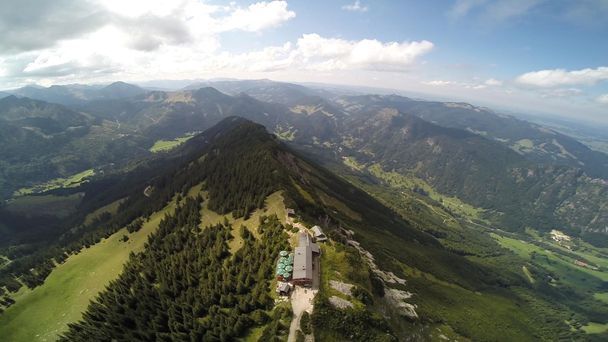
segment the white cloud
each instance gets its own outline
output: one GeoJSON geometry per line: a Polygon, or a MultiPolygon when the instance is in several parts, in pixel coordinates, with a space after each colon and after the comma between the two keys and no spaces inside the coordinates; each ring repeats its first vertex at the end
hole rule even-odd
{"type": "Polygon", "coordinates": [[[542,97],[547,98],[553,97],[554,98],[563,98],[577,96],[584,94],[582,90],[577,88],[558,88],[556,89],[546,89],[541,91],[540,93],[542,97]]]}
{"type": "Polygon", "coordinates": [[[413,42],[383,42],[367,39],[355,41],[333,38],[326,38],[314,33],[302,35],[295,43],[288,42],[280,46],[267,47],[260,50],[239,54],[221,53],[215,56],[211,56],[206,62],[213,61],[213,65],[222,69],[263,72],[263,71],[294,70],[310,70],[326,72],[344,70],[360,70],[393,71],[402,72],[411,67],[419,57],[427,53],[433,48],[433,44],[427,41],[413,42]]]}
{"type": "Polygon", "coordinates": [[[495,86],[502,85],[502,82],[496,80],[492,78],[482,83],[474,82],[463,82],[440,80],[426,81],[422,82],[422,84],[434,87],[447,87],[468,89],[477,90],[488,88],[488,86],[495,86]]]}
{"type": "Polygon", "coordinates": [[[592,85],[604,80],[608,80],[608,67],[599,67],[595,69],[588,68],[579,70],[569,71],[561,69],[544,70],[526,73],[517,77],[515,82],[526,85],[541,87],[552,87],[568,85],[592,85]]]}
{"type": "MultiPolygon", "coordinates": [[[[232,61],[222,61],[223,55],[220,50],[222,33],[232,31],[261,32],[278,26],[296,16],[295,12],[289,10],[286,1],[257,2],[245,7],[240,7],[233,4],[224,7],[211,5],[195,0],[166,1],[162,0],[135,0],[126,2],[115,0],[90,0],[83,15],[92,11],[105,20],[91,27],[75,28],[75,33],[65,34],[59,29],[48,44],[41,45],[37,40],[25,41],[17,52],[0,49],[0,59],[4,59],[0,81],[6,86],[34,82],[49,83],[53,77],[55,83],[85,81],[111,75],[127,79],[133,77],[160,77],[197,72],[217,67],[221,70],[223,66],[231,65],[232,61]]],[[[262,59],[269,50],[256,52],[260,60],[249,66],[253,69],[269,68],[272,63],[281,64],[271,58],[266,64],[262,59]]],[[[44,25],[33,25],[25,37],[47,37],[44,25]]],[[[5,38],[9,44],[12,35],[8,31],[0,39],[0,48],[5,38]]],[[[72,21],[54,23],[65,31],[72,21]]],[[[248,58],[253,61],[255,53],[248,58]]],[[[3,26],[0,21],[0,33],[3,26]]]]}
{"type": "Polygon", "coordinates": [[[294,52],[310,69],[324,70],[347,69],[363,69],[403,71],[412,65],[416,59],[432,50],[435,45],[427,40],[410,42],[390,42],[384,43],[377,40],[366,39],[358,41],[354,41],[332,38],[325,38],[317,34],[305,34],[297,41],[297,47],[294,52]]]}
{"type": "Polygon", "coordinates": [[[608,94],[603,94],[596,98],[596,101],[599,103],[604,104],[608,104],[608,94]]]}
{"type": "Polygon", "coordinates": [[[237,8],[226,18],[221,21],[220,27],[224,30],[239,30],[255,32],[270,28],[276,27],[285,22],[295,17],[296,13],[287,9],[288,5],[286,1],[272,1],[270,2],[261,2],[255,3],[245,8],[237,8]]]}
{"type": "Polygon", "coordinates": [[[484,84],[488,86],[500,86],[504,83],[502,81],[494,79],[495,78],[490,78],[485,81],[484,84]]]}
{"type": "Polygon", "coordinates": [[[431,80],[433,81],[428,81],[422,82],[423,84],[433,86],[442,86],[455,85],[456,83],[457,82],[442,80],[431,80]]]}
{"type": "Polygon", "coordinates": [[[182,43],[174,43],[167,37],[160,35],[157,41],[151,42],[152,50],[133,47],[133,40],[138,39],[138,35],[128,34],[118,27],[110,25],[96,32],[77,39],[62,41],[56,47],[38,52],[27,53],[5,65],[9,67],[0,82],[17,85],[34,81],[41,84],[85,82],[119,79],[130,80],[139,79],[188,78],[224,74],[245,74],[280,71],[284,73],[313,71],[328,72],[363,70],[379,72],[402,72],[410,70],[420,57],[432,50],[433,44],[427,41],[399,42],[383,42],[376,40],[348,40],[324,37],[317,34],[305,34],[295,41],[241,53],[222,52],[219,35],[203,35],[189,27],[189,33],[193,38],[182,43]]]}
{"type": "Polygon", "coordinates": [[[342,6],[343,11],[344,10],[356,12],[366,12],[368,11],[368,7],[364,5],[363,6],[359,0],[356,0],[354,3],[342,6]]]}

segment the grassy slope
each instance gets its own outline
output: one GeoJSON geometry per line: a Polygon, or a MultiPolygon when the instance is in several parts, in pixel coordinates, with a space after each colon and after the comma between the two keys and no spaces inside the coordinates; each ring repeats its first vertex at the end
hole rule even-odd
{"type": "MultiPolygon", "coordinates": [[[[266,216],[277,215],[282,224],[285,224],[286,212],[281,191],[277,191],[266,198],[266,204],[264,210],[255,210],[248,219],[240,218],[234,219],[232,214],[222,215],[208,209],[207,205],[209,201],[205,201],[201,212],[202,218],[201,227],[205,227],[219,223],[223,223],[225,219],[232,225],[233,229],[232,233],[233,237],[229,242],[230,251],[233,253],[239,249],[242,245],[243,241],[239,234],[239,230],[242,224],[255,236],[257,237],[257,228],[260,216],[266,216]]],[[[207,192],[203,192],[203,198],[206,200],[208,196],[207,192]]]]}
{"type": "Polygon", "coordinates": [[[89,214],[85,217],[84,224],[87,225],[91,223],[94,219],[98,217],[102,214],[104,213],[108,213],[113,215],[117,212],[119,205],[126,199],[121,199],[116,201],[99,208],[89,214]]]}
{"type": "Polygon", "coordinates": [[[563,254],[553,252],[539,247],[533,244],[524,241],[497,235],[496,233],[491,235],[503,246],[511,250],[524,259],[529,259],[534,251],[538,255],[546,258],[547,261],[543,266],[563,276],[565,282],[573,283],[572,285],[585,287],[585,283],[579,283],[587,281],[581,278],[582,273],[590,277],[594,277],[602,281],[608,281],[608,273],[604,271],[598,271],[575,265],[573,259],[563,254]]]}
{"type": "Polygon", "coordinates": [[[149,149],[152,153],[165,152],[171,150],[179,146],[187,141],[193,137],[195,136],[193,135],[187,135],[185,136],[176,138],[172,140],[159,140],[155,142],[153,146],[149,149]]]}
{"type": "Polygon", "coordinates": [[[608,304],[608,292],[603,292],[605,293],[596,293],[594,294],[594,298],[607,304],[608,304]]]}
{"type": "Polygon", "coordinates": [[[79,173],[63,178],[57,178],[49,181],[42,184],[26,188],[22,188],[14,192],[14,196],[22,196],[34,193],[39,193],[55,189],[64,188],[74,188],[87,181],[87,179],[95,175],[95,171],[93,169],[89,169],[79,173]]]}
{"type": "MultiPolygon", "coordinates": [[[[542,336],[555,338],[566,335],[559,323],[565,319],[564,308],[540,298],[530,288],[514,286],[510,290],[497,288],[472,291],[451,282],[442,281],[426,270],[413,268],[406,260],[380,260],[383,265],[401,266],[408,283],[406,288],[415,294],[411,302],[418,304],[417,313],[436,322],[447,322],[459,335],[474,336],[480,339],[533,340],[542,336]],[[544,315],[545,324],[539,325],[537,321],[537,315],[544,315]],[[502,330],[502,335],[493,333],[502,330]],[[513,312],[520,313],[514,317],[513,312]]],[[[496,256],[498,246],[487,233],[492,231],[484,224],[478,225],[470,221],[480,222],[484,211],[446,198],[415,178],[384,171],[374,166],[361,165],[351,158],[346,158],[342,163],[355,171],[364,171],[364,176],[357,176],[334,167],[350,182],[364,189],[386,205],[393,208],[423,229],[439,237],[445,247],[473,254],[468,259],[488,268],[504,271],[507,278],[515,280],[516,270],[533,287],[545,282],[545,278],[536,272],[538,268],[531,269],[530,253],[536,245],[525,246],[530,250],[520,253],[515,253],[518,257],[501,254],[496,256]],[[382,181],[381,185],[365,179],[368,174],[382,181]],[[420,195],[411,190],[416,187],[423,189],[429,196],[420,195]]],[[[541,264],[559,276],[566,286],[575,286],[579,289],[592,289],[605,276],[599,272],[580,268],[573,264],[574,259],[562,259],[541,264]]],[[[570,252],[603,268],[607,260],[605,251],[582,244],[578,250],[570,252]]],[[[575,329],[575,336],[584,336],[584,331],[575,329]]],[[[585,318],[576,316],[580,323],[587,324],[585,318]]],[[[391,241],[387,240],[382,249],[388,249],[391,241]]]]}
{"type": "MultiPolygon", "coordinates": [[[[17,302],[0,316],[0,336],[9,341],[52,341],[66,328],[68,323],[78,320],[89,303],[109,282],[117,277],[122,270],[122,266],[128,259],[130,253],[142,250],[148,235],[154,231],[165,214],[175,209],[175,202],[172,202],[163,210],[152,215],[149,221],[137,232],[130,234],[124,228],[109,238],[75,255],[69,257],[65,262],[54,269],[43,285],[33,290],[24,287],[13,297],[17,302]],[[121,241],[123,235],[128,235],[130,239],[126,242],[121,241]]],[[[231,215],[220,215],[210,210],[206,206],[202,209],[203,219],[201,227],[223,222],[225,218],[234,226],[233,238],[229,244],[232,251],[236,251],[242,244],[238,230],[242,224],[256,235],[259,218],[264,215],[277,215],[284,225],[286,214],[282,194],[279,190],[267,197],[265,210],[256,210],[247,220],[240,218],[235,220],[231,215]]],[[[86,218],[91,219],[102,212],[115,212],[120,200],[98,209],[86,218]]],[[[195,196],[200,193],[206,198],[208,193],[201,191],[203,185],[197,185],[189,191],[188,196],[195,196]]]]}
{"type": "MultiPolygon", "coordinates": [[[[565,250],[564,248],[556,248],[558,251],[550,251],[528,242],[492,234],[493,237],[504,247],[512,251],[525,260],[530,260],[540,265],[544,268],[559,276],[559,280],[553,283],[557,286],[565,285],[585,291],[595,284],[608,281],[608,274],[605,267],[607,260],[596,256],[589,251],[584,252],[578,251],[574,252],[565,250]],[[602,266],[602,270],[598,271],[575,265],[574,260],[570,255],[572,255],[584,257],[602,266]],[[562,250],[564,254],[556,252],[562,250]]],[[[581,327],[581,330],[588,334],[600,334],[608,331],[608,322],[600,323],[592,321],[581,327]]],[[[596,293],[592,296],[599,301],[608,302],[608,293],[596,293]]],[[[558,247],[557,245],[551,244],[552,247],[558,247]]]]}
{"type": "Polygon", "coordinates": [[[606,332],[608,331],[608,323],[603,324],[592,322],[589,323],[589,324],[583,327],[582,326],[582,330],[589,334],[597,334],[601,333],[606,332]]]}
{"type": "Polygon", "coordinates": [[[367,167],[367,169],[371,174],[387,183],[391,188],[402,189],[407,189],[411,190],[417,188],[422,189],[427,192],[429,197],[434,200],[442,203],[446,208],[470,218],[475,219],[479,219],[483,211],[483,210],[470,205],[462,201],[455,197],[451,197],[443,195],[434,190],[430,185],[423,180],[411,175],[406,176],[395,172],[386,172],[377,164],[367,167]]]}
{"type": "Polygon", "coordinates": [[[165,214],[174,209],[175,204],[171,203],[163,210],[153,214],[140,230],[132,234],[128,234],[125,228],[99,243],[75,255],[70,256],[65,262],[54,269],[43,285],[31,290],[24,288],[15,296],[16,304],[8,308],[4,314],[0,316],[0,336],[7,341],[48,341],[55,340],[59,333],[65,330],[67,324],[78,320],[88,305],[89,301],[97,295],[109,282],[117,277],[122,270],[122,266],[128,259],[130,253],[141,250],[147,240],[147,236],[154,231],[165,214]],[[130,240],[122,243],[121,239],[127,233],[130,240]]]}

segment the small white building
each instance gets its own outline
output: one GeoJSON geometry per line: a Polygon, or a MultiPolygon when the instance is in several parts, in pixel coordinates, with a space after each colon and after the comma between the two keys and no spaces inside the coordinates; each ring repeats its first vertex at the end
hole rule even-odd
{"type": "Polygon", "coordinates": [[[287,296],[290,294],[292,287],[289,283],[284,282],[280,282],[277,284],[276,291],[280,296],[287,296]]]}

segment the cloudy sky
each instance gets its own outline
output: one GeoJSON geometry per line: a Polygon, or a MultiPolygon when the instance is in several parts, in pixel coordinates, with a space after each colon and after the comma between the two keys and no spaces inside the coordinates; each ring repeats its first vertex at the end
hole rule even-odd
{"type": "Polygon", "coordinates": [[[32,84],[100,83],[121,80],[134,82],[159,79],[200,79],[226,77],[323,82],[389,88],[469,101],[473,103],[517,110],[608,122],[608,0],[501,0],[287,1],[233,1],[171,0],[3,0],[0,4],[0,90],[32,84]]]}

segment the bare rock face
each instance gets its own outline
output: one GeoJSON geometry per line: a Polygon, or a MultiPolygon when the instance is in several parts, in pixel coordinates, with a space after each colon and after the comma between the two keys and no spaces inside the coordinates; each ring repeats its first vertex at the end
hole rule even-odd
{"type": "Polygon", "coordinates": [[[408,299],[412,297],[412,294],[406,291],[401,290],[392,288],[387,288],[385,292],[385,297],[396,307],[400,309],[401,316],[402,315],[412,319],[417,319],[418,316],[415,310],[417,305],[404,302],[408,299]]]}
{"type": "Polygon", "coordinates": [[[352,296],[352,289],[355,285],[345,283],[340,281],[332,280],[330,280],[330,286],[334,289],[346,295],[351,296],[352,296]]]}
{"type": "Polygon", "coordinates": [[[352,308],[354,307],[353,303],[352,303],[349,301],[336,296],[333,296],[329,298],[329,302],[335,307],[339,309],[352,308]]]}

